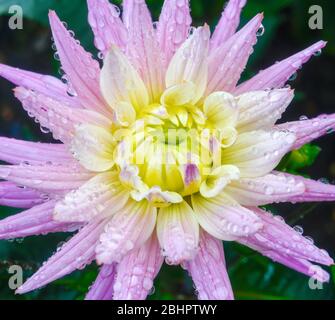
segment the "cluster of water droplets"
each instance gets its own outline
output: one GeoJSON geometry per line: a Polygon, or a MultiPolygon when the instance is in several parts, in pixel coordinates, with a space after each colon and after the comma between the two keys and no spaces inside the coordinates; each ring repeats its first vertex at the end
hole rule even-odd
{"type": "Polygon", "coordinates": [[[114,285],[114,296],[125,299],[143,299],[147,294],[152,295],[155,290],[153,283],[153,279],[156,271],[155,268],[145,262],[136,264],[133,268],[131,274],[125,273],[124,275],[121,270],[122,276],[118,275],[116,281],[114,285]],[[129,288],[127,297],[123,297],[124,286],[128,286],[129,288]],[[143,293],[143,289],[147,291],[143,293]]]}
{"type": "Polygon", "coordinates": [[[291,255],[299,257],[303,256],[308,259],[312,258],[321,262],[330,257],[325,250],[321,250],[316,247],[312,238],[303,236],[303,229],[301,226],[297,225],[292,228],[285,223],[284,218],[278,215],[273,218],[272,213],[266,213],[266,216],[270,219],[277,222],[275,223],[265,222],[263,230],[255,234],[254,237],[263,245],[276,251],[282,252],[287,255],[291,255]]]}
{"type": "Polygon", "coordinates": [[[109,184],[100,182],[95,183],[87,184],[83,187],[77,190],[72,191],[66,194],[65,198],[57,204],[56,208],[56,212],[62,213],[63,210],[68,211],[76,211],[75,221],[84,221],[89,219],[102,213],[106,208],[108,204],[108,200],[110,199],[110,193],[112,188],[109,184]]]}

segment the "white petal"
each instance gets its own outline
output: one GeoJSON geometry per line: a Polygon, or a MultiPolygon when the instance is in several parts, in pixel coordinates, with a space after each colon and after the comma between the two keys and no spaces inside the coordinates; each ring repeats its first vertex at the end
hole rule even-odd
{"type": "Polygon", "coordinates": [[[289,201],[294,196],[302,194],[305,190],[305,186],[302,182],[294,180],[279,174],[277,175],[269,174],[259,178],[246,178],[233,181],[226,187],[224,191],[242,205],[249,206],[257,206],[264,205],[276,202],[284,202],[289,201]]]}
{"type": "Polygon", "coordinates": [[[241,95],[236,98],[239,111],[239,117],[237,125],[238,132],[243,132],[261,129],[270,129],[282,115],[294,97],[294,91],[288,88],[284,88],[282,89],[276,89],[269,91],[255,91],[246,93],[241,95]]]}
{"type": "Polygon", "coordinates": [[[192,35],[177,51],[171,61],[166,74],[166,86],[168,87],[186,82],[193,82],[197,88],[193,101],[196,102],[203,96],[207,85],[208,63],[208,54],[210,31],[208,26],[197,28],[192,35]]]}
{"type": "Polygon", "coordinates": [[[260,220],[254,213],[238,204],[230,198],[227,197],[222,194],[214,198],[207,199],[198,194],[192,195],[192,206],[197,219],[202,228],[215,237],[219,239],[228,241],[237,239],[238,237],[247,236],[254,233],[262,227],[260,220]]]}
{"type": "Polygon", "coordinates": [[[240,169],[241,177],[259,177],[269,173],[277,166],[284,155],[288,152],[295,141],[295,135],[289,132],[283,131],[269,131],[269,132],[259,130],[240,134],[237,139],[234,145],[222,151],[222,160],[223,164],[231,164],[236,166],[240,169]]]}
{"type": "Polygon", "coordinates": [[[238,116],[238,110],[235,98],[231,94],[224,92],[215,92],[207,97],[204,103],[204,112],[207,117],[207,121],[215,128],[221,129],[227,127],[235,127],[238,116]]]}
{"type": "Polygon", "coordinates": [[[113,46],[107,55],[104,61],[104,65],[101,71],[100,80],[100,84],[102,93],[107,102],[109,103],[110,107],[114,109],[116,104],[120,102],[130,102],[137,111],[142,107],[146,107],[148,105],[149,101],[148,93],[144,84],[137,72],[130,63],[127,58],[117,47],[113,46]]]}
{"type": "Polygon", "coordinates": [[[77,126],[74,137],[71,144],[71,150],[75,158],[87,169],[91,171],[97,172],[101,172],[106,171],[112,168],[114,164],[113,155],[114,148],[115,142],[113,137],[111,133],[100,127],[95,126],[86,124],[77,126]]]}
{"type": "Polygon", "coordinates": [[[228,165],[224,165],[214,169],[209,175],[202,183],[200,187],[200,191],[201,195],[207,198],[211,198],[217,196],[225,187],[228,184],[233,180],[239,179],[240,175],[240,171],[236,166],[228,165]]]}
{"type": "Polygon", "coordinates": [[[105,212],[105,214],[109,216],[118,211],[125,205],[129,197],[129,193],[120,184],[117,174],[112,172],[105,172],[94,177],[78,189],[67,194],[64,199],[58,202],[55,207],[54,215],[54,219],[58,221],[70,222],[74,221],[82,222],[89,221],[94,217],[105,212]]]}
{"type": "Polygon", "coordinates": [[[125,207],[120,211],[115,214],[105,228],[105,232],[101,235],[99,243],[96,248],[97,262],[100,264],[110,264],[114,262],[120,262],[124,256],[132,250],[138,248],[146,242],[146,241],[151,235],[154,229],[156,221],[156,209],[146,201],[138,202],[131,200],[129,200],[125,207]]]}
{"type": "Polygon", "coordinates": [[[163,251],[163,255],[166,256],[166,259],[169,264],[178,264],[184,262],[182,261],[190,260],[194,257],[197,251],[199,236],[199,226],[192,209],[184,200],[182,203],[177,204],[173,204],[165,208],[160,209],[157,220],[157,232],[159,241],[163,251]]]}

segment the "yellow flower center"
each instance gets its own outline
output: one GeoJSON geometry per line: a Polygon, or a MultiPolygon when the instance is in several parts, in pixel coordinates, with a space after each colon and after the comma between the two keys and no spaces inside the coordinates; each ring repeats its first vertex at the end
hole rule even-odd
{"type": "Polygon", "coordinates": [[[118,113],[116,117],[123,128],[116,131],[114,136],[118,142],[116,149],[115,161],[119,168],[121,182],[128,187],[133,190],[133,196],[137,199],[146,198],[151,201],[161,204],[181,201],[183,197],[200,191],[205,196],[212,197],[219,193],[226,184],[240,176],[237,167],[226,165],[221,165],[221,150],[230,146],[235,142],[237,135],[235,128],[237,113],[233,97],[227,93],[219,92],[212,94],[202,102],[196,103],[191,100],[194,94],[195,86],[190,82],[168,88],[161,96],[160,103],[152,104],[136,112],[129,103],[127,112],[118,113]]]}

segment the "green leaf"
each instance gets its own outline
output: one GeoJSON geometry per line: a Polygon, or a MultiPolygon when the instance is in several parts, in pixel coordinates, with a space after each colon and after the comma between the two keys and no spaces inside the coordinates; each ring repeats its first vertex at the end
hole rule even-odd
{"type": "Polygon", "coordinates": [[[319,290],[312,290],[309,286],[309,277],[302,275],[279,264],[275,263],[252,250],[235,243],[225,243],[225,247],[228,248],[230,253],[227,258],[227,266],[234,291],[237,299],[244,299],[281,300],[293,299],[316,300],[320,299],[325,300],[331,300],[335,298],[335,286],[331,283],[327,283],[323,284],[323,288],[319,290]]]}
{"type": "Polygon", "coordinates": [[[301,170],[310,166],[314,163],[318,156],[321,151],[321,148],[315,145],[309,144],[304,145],[304,146],[297,150],[292,151],[292,152],[285,156],[277,168],[278,170],[292,173],[296,174],[300,172],[301,170]]]}

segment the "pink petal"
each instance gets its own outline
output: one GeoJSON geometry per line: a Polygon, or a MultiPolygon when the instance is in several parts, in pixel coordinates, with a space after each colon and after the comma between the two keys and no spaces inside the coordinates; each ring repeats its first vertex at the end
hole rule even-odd
{"type": "Polygon", "coordinates": [[[312,119],[289,122],[278,125],[275,127],[281,130],[288,130],[292,132],[296,135],[297,139],[291,149],[297,149],[305,144],[310,142],[326,134],[331,133],[335,130],[335,113],[330,115],[322,115],[312,119]]]}
{"type": "Polygon", "coordinates": [[[285,173],[278,173],[285,175],[285,177],[294,181],[297,183],[302,182],[305,186],[305,190],[302,194],[293,196],[288,200],[293,203],[302,202],[312,202],[335,201],[335,185],[320,182],[305,178],[301,176],[298,176],[285,173]]]}
{"type": "Polygon", "coordinates": [[[87,123],[110,128],[111,122],[107,118],[96,112],[90,110],[74,109],[69,106],[55,99],[50,98],[41,94],[39,94],[21,87],[15,88],[15,95],[21,102],[25,110],[40,123],[42,131],[49,130],[52,132],[55,139],[67,143],[71,142],[76,126],[83,123],[87,123]]]}
{"type": "Polygon", "coordinates": [[[73,237],[67,242],[29,279],[15,292],[19,294],[23,294],[44,286],[72,272],[77,269],[82,270],[87,264],[91,263],[95,256],[95,248],[106,221],[95,220],[84,227],[73,237]]]}
{"type": "Polygon", "coordinates": [[[81,186],[80,188],[70,192],[60,201],[55,205],[54,219],[58,221],[69,222],[86,222],[91,220],[96,216],[100,214],[106,214],[109,216],[123,208],[128,200],[129,196],[129,192],[122,187],[119,182],[116,182],[116,175],[109,172],[108,172],[97,175],[81,186]]]}
{"type": "Polygon", "coordinates": [[[105,55],[113,44],[117,46],[122,49],[125,49],[125,47],[127,36],[127,32],[119,16],[120,13],[118,8],[116,6],[112,5],[106,0],[87,0],[89,12],[88,16],[88,20],[94,34],[94,42],[97,49],[105,55]]]}
{"type": "Polygon", "coordinates": [[[0,137],[0,147],[1,151],[0,156],[0,160],[13,164],[19,164],[25,162],[32,164],[41,164],[49,162],[56,163],[60,164],[68,161],[72,161],[73,157],[71,155],[66,149],[64,145],[60,144],[52,144],[32,142],[24,141],[2,137],[0,137]]]}
{"type": "Polygon", "coordinates": [[[57,232],[71,232],[79,228],[81,226],[78,224],[61,223],[53,220],[53,210],[55,205],[55,201],[50,201],[43,204],[38,205],[30,209],[18,214],[11,216],[0,221],[0,239],[7,239],[20,238],[35,235],[43,235],[48,233],[57,232]]]}
{"type": "Polygon", "coordinates": [[[301,259],[290,256],[291,255],[282,254],[276,251],[270,250],[266,247],[262,246],[261,242],[256,244],[251,242],[247,239],[242,239],[244,240],[239,240],[239,242],[255,250],[274,261],[282,264],[290,268],[315,279],[316,280],[322,282],[328,282],[330,277],[328,273],[319,266],[318,265],[314,265],[305,259],[301,259]]]}
{"type": "Polygon", "coordinates": [[[158,40],[160,47],[161,52],[164,57],[163,60],[164,67],[167,68],[174,54],[183,42],[187,39],[192,21],[191,17],[190,12],[189,0],[165,0],[159,20],[157,28],[157,34],[158,40]]]}
{"type": "Polygon", "coordinates": [[[55,98],[72,106],[73,107],[81,107],[78,99],[74,97],[70,97],[67,93],[67,86],[58,79],[54,77],[31,72],[11,67],[6,65],[0,64],[0,75],[17,86],[21,86],[45,95],[52,98],[55,98]]]}
{"type": "Polygon", "coordinates": [[[335,263],[325,250],[321,250],[314,245],[308,238],[306,238],[300,233],[286,224],[281,218],[276,217],[272,214],[257,208],[251,208],[252,211],[260,218],[263,223],[263,227],[254,234],[246,237],[246,241],[250,244],[260,245],[270,251],[276,252],[280,255],[289,256],[299,259],[304,259],[327,265],[335,263]]]}
{"type": "Polygon", "coordinates": [[[87,53],[75,40],[59,19],[54,11],[50,11],[49,16],[50,23],[54,40],[57,47],[57,51],[61,61],[62,67],[66,74],[70,84],[70,87],[76,92],[77,96],[81,103],[86,109],[98,111],[106,115],[110,115],[110,109],[106,104],[100,93],[99,80],[100,70],[99,63],[92,58],[91,54],[87,53]]]}
{"type": "Polygon", "coordinates": [[[198,298],[201,300],[233,300],[234,297],[226,267],[223,246],[221,241],[213,237],[201,229],[200,236],[199,251],[195,258],[186,264],[185,265],[191,276],[196,287],[196,291],[198,292],[198,298]]]}
{"type": "Polygon", "coordinates": [[[209,80],[207,90],[207,94],[217,91],[224,91],[231,92],[235,87],[247,63],[249,57],[253,51],[252,48],[257,41],[256,33],[260,26],[263,18],[263,14],[258,14],[242,29],[228,40],[211,52],[209,59],[209,80]]]}
{"type": "Polygon", "coordinates": [[[128,204],[120,211],[113,215],[111,221],[107,224],[105,229],[100,238],[100,241],[96,249],[96,259],[99,264],[110,264],[114,262],[120,262],[131,250],[136,249],[143,245],[152,234],[156,223],[156,208],[147,202],[146,201],[138,202],[131,200],[129,200],[128,204]]]}
{"type": "Polygon", "coordinates": [[[224,190],[224,192],[236,200],[239,204],[249,206],[257,206],[269,204],[271,203],[291,201],[292,197],[303,194],[305,187],[304,183],[298,180],[293,180],[281,174],[270,174],[257,178],[244,178],[231,182],[224,190]]]}
{"type": "Polygon", "coordinates": [[[223,240],[231,241],[241,237],[250,235],[257,232],[263,226],[261,221],[258,216],[251,211],[226,197],[223,193],[213,198],[203,198],[198,195],[192,195],[192,205],[196,218],[203,229],[216,238],[223,240]]]}
{"type": "Polygon", "coordinates": [[[162,253],[166,258],[167,263],[176,265],[188,260],[192,260],[196,254],[198,249],[199,235],[199,225],[192,209],[190,205],[183,201],[182,203],[172,204],[167,207],[160,208],[157,220],[157,233],[160,245],[162,249],[162,253]]]}
{"type": "Polygon", "coordinates": [[[284,60],[283,60],[264,70],[259,72],[258,74],[251,79],[239,85],[235,91],[234,90],[235,94],[240,94],[249,91],[260,90],[283,87],[287,81],[296,71],[300,69],[302,65],[310,59],[312,55],[321,50],[327,43],[323,41],[320,41],[306,49],[284,60]]]}
{"type": "Polygon", "coordinates": [[[11,182],[0,182],[0,206],[4,206],[20,208],[30,208],[36,205],[43,203],[48,196],[42,194],[41,193],[31,189],[19,187],[15,184],[11,182]]]}
{"type": "Polygon", "coordinates": [[[99,273],[94,283],[90,288],[85,298],[85,300],[112,300],[113,295],[114,291],[113,292],[113,287],[115,280],[116,271],[116,267],[115,263],[110,265],[103,265],[100,269],[99,273]]]}
{"type": "Polygon", "coordinates": [[[114,293],[113,300],[145,300],[147,296],[153,288],[153,282],[161,267],[163,262],[163,258],[160,252],[160,248],[155,233],[153,233],[151,237],[139,248],[132,251],[123,258],[117,268],[117,274],[114,286],[114,293]]]}
{"type": "Polygon", "coordinates": [[[126,53],[138,71],[146,85],[152,102],[157,102],[163,90],[163,79],[161,58],[161,54],[153,24],[151,16],[144,0],[139,0],[135,1],[131,0],[123,0],[123,21],[128,31],[127,48],[126,53]]]}
{"type": "Polygon", "coordinates": [[[28,187],[46,192],[62,192],[71,190],[79,187],[93,176],[93,174],[72,163],[67,165],[55,165],[51,164],[39,165],[29,165],[25,164],[19,165],[0,165],[0,179],[4,179],[15,183],[19,185],[28,187]]]}
{"type": "Polygon", "coordinates": [[[246,5],[246,0],[230,0],[226,6],[223,12],[220,20],[216,27],[212,37],[211,43],[211,47],[214,49],[218,47],[223,43],[227,41],[231,36],[233,36],[240,23],[240,17],[242,9],[246,5]]]}

